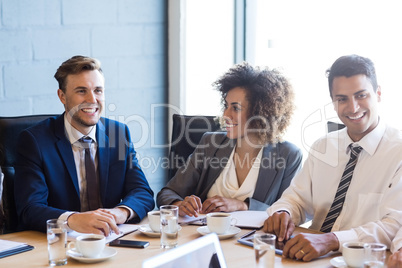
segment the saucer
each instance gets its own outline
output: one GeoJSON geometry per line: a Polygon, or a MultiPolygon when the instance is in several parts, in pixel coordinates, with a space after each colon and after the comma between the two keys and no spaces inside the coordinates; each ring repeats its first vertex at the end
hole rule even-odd
{"type": "MultiPolygon", "coordinates": [[[[240,228],[233,226],[231,226],[227,232],[223,234],[219,234],[217,235],[221,240],[230,238],[234,236],[240,232],[241,230],[240,228]]],[[[202,235],[206,235],[211,233],[207,226],[205,226],[197,228],[198,233],[199,233],[202,235]]]]}
{"type": "Polygon", "coordinates": [[[330,260],[331,265],[335,267],[342,268],[346,268],[347,266],[342,256],[337,256],[339,257],[335,257],[330,260]]]}
{"type": "MultiPolygon", "coordinates": [[[[150,228],[149,224],[144,224],[146,225],[141,225],[138,230],[142,233],[150,237],[160,237],[160,232],[155,232],[150,228]]],[[[182,228],[179,224],[178,229],[179,232],[182,228]]]]}
{"type": "Polygon", "coordinates": [[[105,247],[105,248],[102,253],[98,257],[92,258],[83,257],[81,254],[76,251],[71,249],[67,251],[67,255],[72,258],[78,261],[86,263],[94,263],[103,261],[108,259],[116,255],[117,253],[117,251],[113,248],[109,247],[105,247]]]}

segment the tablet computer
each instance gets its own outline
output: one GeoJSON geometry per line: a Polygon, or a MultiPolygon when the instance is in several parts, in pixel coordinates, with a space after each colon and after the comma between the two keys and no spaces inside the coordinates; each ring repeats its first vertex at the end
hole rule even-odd
{"type": "MultiPolygon", "coordinates": [[[[242,244],[252,247],[254,247],[254,235],[238,239],[237,241],[242,244]]],[[[285,242],[282,242],[276,241],[275,248],[275,253],[279,255],[282,255],[283,253],[283,251],[282,251],[285,244],[285,242]]]]}
{"type": "Polygon", "coordinates": [[[155,256],[145,260],[142,264],[142,268],[152,268],[175,267],[194,267],[195,264],[198,267],[225,268],[227,267],[218,237],[215,233],[209,234],[191,241],[176,248],[171,249],[155,256]]]}

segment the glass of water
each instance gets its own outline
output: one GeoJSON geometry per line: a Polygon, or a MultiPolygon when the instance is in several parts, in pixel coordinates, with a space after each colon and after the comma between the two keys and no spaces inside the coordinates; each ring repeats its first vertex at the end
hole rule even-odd
{"type": "Polygon", "coordinates": [[[379,243],[369,243],[367,248],[365,250],[365,255],[364,268],[381,268],[385,266],[386,251],[387,249],[386,245],[379,243]]]}
{"type": "Polygon", "coordinates": [[[49,262],[50,266],[58,266],[67,264],[66,248],[67,244],[67,235],[66,222],[62,220],[56,219],[47,220],[47,232],[48,250],[49,262]]]}
{"type": "Polygon", "coordinates": [[[257,268],[273,268],[275,264],[275,246],[276,236],[273,234],[267,234],[263,233],[265,234],[255,234],[254,237],[255,262],[257,268]]]}
{"type": "Polygon", "coordinates": [[[178,206],[170,205],[160,206],[160,219],[161,241],[161,248],[175,248],[178,244],[178,230],[179,232],[178,223],[178,213],[179,209],[178,206]]]}

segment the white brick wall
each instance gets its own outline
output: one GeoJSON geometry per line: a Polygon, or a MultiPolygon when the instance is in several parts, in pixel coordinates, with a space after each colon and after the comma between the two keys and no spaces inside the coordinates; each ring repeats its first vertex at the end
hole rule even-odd
{"type": "MultiPolygon", "coordinates": [[[[151,129],[142,132],[139,121],[131,120],[129,126],[135,140],[147,139],[143,146],[136,148],[141,156],[155,158],[155,162],[167,154],[167,149],[152,148],[152,143],[163,144],[167,142],[166,111],[159,110],[153,114],[150,105],[164,103],[167,99],[166,68],[167,0],[0,0],[0,116],[14,116],[32,114],[40,114],[61,113],[64,109],[57,96],[57,83],[53,76],[60,64],[65,60],[77,54],[95,57],[101,61],[106,80],[106,103],[105,116],[116,118],[141,118],[148,126],[155,125],[154,134],[150,134],[151,129]],[[150,141],[151,135],[155,141],[150,141]]],[[[165,173],[163,169],[152,167],[144,170],[155,193],[161,188],[165,173]]]]}

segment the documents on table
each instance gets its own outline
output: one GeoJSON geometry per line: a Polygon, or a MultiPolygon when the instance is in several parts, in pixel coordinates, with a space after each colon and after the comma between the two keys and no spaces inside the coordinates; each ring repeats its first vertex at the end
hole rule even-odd
{"type": "Polygon", "coordinates": [[[193,225],[205,225],[206,223],[206,214],[199,214],[199,216],[198,217],[190,216],[192,217],[185,215],[187,216],[180,216],[178,221],[180,225],[192,224],[193,225]]]}
{"type": "MultiPolygon", "coordinates": [[[[138,225],[128,224],[119,224],[118,227],[120,231],[120,234],[117,234],[113,232],[108,236],[106,238],[106,244],[120,237],[132,232],[136,231],[139,227],[138,225]]],[[[74,231],[68,233],[68,240],[70,241],[75,240],[78,236],[84,234],[74,231]]]]}
{"type": "Polygon", "coordinates": [[[236,226],[240,228],[253,229],[260,229],[264,226],[264,222],[268,217],[268,215],[266,211],[254,211],[248,210],[246,211],[236,211],[231,213],[232,217],[236,219],[237,220],[236,225],[236,226]]]}
{"type": "Polygon", "coordinates": [[[12,241],[4,240],[0,239],[0,258],[6,257],[12,255],[31,250],[35,247],[29,245],[25,243],[16,242],[12,241]]]}
{"type": "MultiPolygon", "coordinates": [[[[265,211],[254,211],[248,210],[246,211],[241,211],[231,212],[232,217],[236,219],[236,226],[240,228],[253,229],[261,229],[263,226],[265,220],[267,219],[268,215],[265,211]]],[[[191,217],[189,216],[179,217],[179,224],[184,225],[188,224],[197,225],[206,225],[206,214],[199,214],[199,217],[191,217]]]]}

